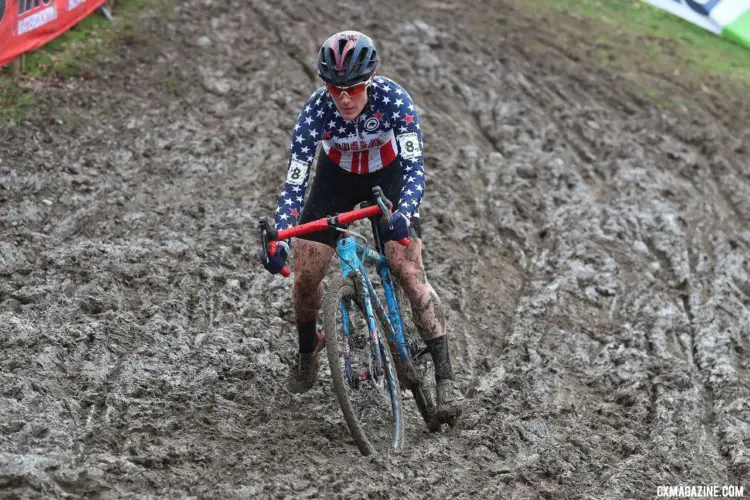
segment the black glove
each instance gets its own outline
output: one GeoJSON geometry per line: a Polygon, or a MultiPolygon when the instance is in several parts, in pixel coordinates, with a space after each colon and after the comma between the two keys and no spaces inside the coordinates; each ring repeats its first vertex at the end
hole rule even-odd
{"type": "Polygon", "coordinates": [[[268,244],[267,254],[261,251],[259,256],[262,264],[272,274],[279,274],[284,267],[289,251],[289,244],[285,241],[275,242],[275,241],[268,244]]]}

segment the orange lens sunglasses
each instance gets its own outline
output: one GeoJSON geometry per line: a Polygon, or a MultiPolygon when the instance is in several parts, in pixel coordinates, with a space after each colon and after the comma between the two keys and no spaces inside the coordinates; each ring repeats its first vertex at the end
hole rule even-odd
{"type": "Polygon", "coordinates": [[[357,83],[357,84],[345,87],[337,86],[330,84],[326,84],[326,87],[332,96],[338,98],[345,94],[350,97],[356,97],[365,92],[369,86],[372,82],[372,79],[363,82],[357,83]]]}

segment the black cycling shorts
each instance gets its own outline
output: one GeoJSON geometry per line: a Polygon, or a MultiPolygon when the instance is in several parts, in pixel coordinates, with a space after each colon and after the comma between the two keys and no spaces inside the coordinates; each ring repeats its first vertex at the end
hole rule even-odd
{"type": "MultiPolygon", "coordinates": [[[[372,187],[380,185],[386,198],[397,206],[403,181],[398,157],[388,165],[374,173],[358,174],[349,172],[336,165],[322,150],[318,157],[315,175],[298,223],[301,224],[352,210],[359,203],[365,201],[373,201],[372,187]]],[[[324,243],[334,248],[336,243],[343,234],[333,228],[301,236],[298,238],[324,243]]],[[[414,237],[421,238],[421,227],[419,217],[411,217],[410,232],[414,237]]],[[[383,223],[380,230],[387,231],[387,227],[383,223]]],[[[383,234],[386,239],[389,235],[383,234]]]]}

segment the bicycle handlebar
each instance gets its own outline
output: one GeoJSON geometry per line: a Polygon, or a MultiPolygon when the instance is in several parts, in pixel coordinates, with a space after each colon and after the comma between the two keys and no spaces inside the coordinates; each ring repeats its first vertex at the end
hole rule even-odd
{"type": "MultiPolygon", "coordinates": [[[[392,203],[384,195],[380,187],[375,185],[372,189],[376,205],[345,212],[334,216],[323,218],[279,231],[274,228],[266,215],[259,219],[259,230],[261,238],[262,250],[266,255],[269,250],[275,251],[275,242],[324,230],[342,224],[346,224],[367,218],[381,215],[390,219],[392,203]],[[269,247],[273,244],[274,248],[269,247]]],[[[285,265],[280,272],[284,277],[290,276],[290,270],[285,265]]],[[[397,241],[404,246],[409,246],[409,238],[403,238],[397,241]]]]}

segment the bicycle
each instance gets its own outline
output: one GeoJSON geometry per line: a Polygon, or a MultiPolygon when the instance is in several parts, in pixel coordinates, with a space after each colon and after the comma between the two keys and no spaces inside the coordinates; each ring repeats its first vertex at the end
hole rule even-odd
{"type": "MultiPolygon", "coordinates": [[[[402,290],[392,278],[385,252],[385,242],[378,222],[381,216],[390,217],[392,205],[385,197],[380,187],[372,188],[375,203],[363,202],[358,209],[279,231],[275,230],[267,217],[260,217],[259,228],[263,252],[274,242],[334,227],[347,235],[337,242],[336,249],[343,273],[326,291],[323,303],[323,329],[326,336],[325,345],[335,393],[351,435],[360,452],[365,456],[378,453],[367,434],[365,427],[373,434],[375,429],[356,414],[352,401],[355,392],[364,388],[385,390],[386,384],[391,406],[392,424],[391,450],[398,452],[404,447],[404,425],[401,388],[411,390],[419,411],[430,432],[438,431],[443,423],[438,419],[431,389],[435,381],[429,375],[430,368],[424,358],[428,351],[420,337],[412,328],[406,329],[400,309],[402,290]],[[369,247],[367,238],[348,229],[348,224],[366,218],[370,220],[376,251],[369,247]],[[366,269],[365,265],[375,265],[381,279],[386,305],[384,309],[366,269]],[[366,326],[367,334],[358,333],[351,315],[357,311],[366,326]],[[354,368],[354,359],[363,367],[354,368]],[[361,245],[356,239],[365,240],[361,245]]],[[[286,266],[281,274],[289,277],[290,271],[286,266]]],[[[410,241],[406,238],[398,242],[407,246],[410,241]]],[[[373,398],[369,395],[363,403],[373,398]]],[[[452,426],[456,422],[445,422],[452,426]]]]}

